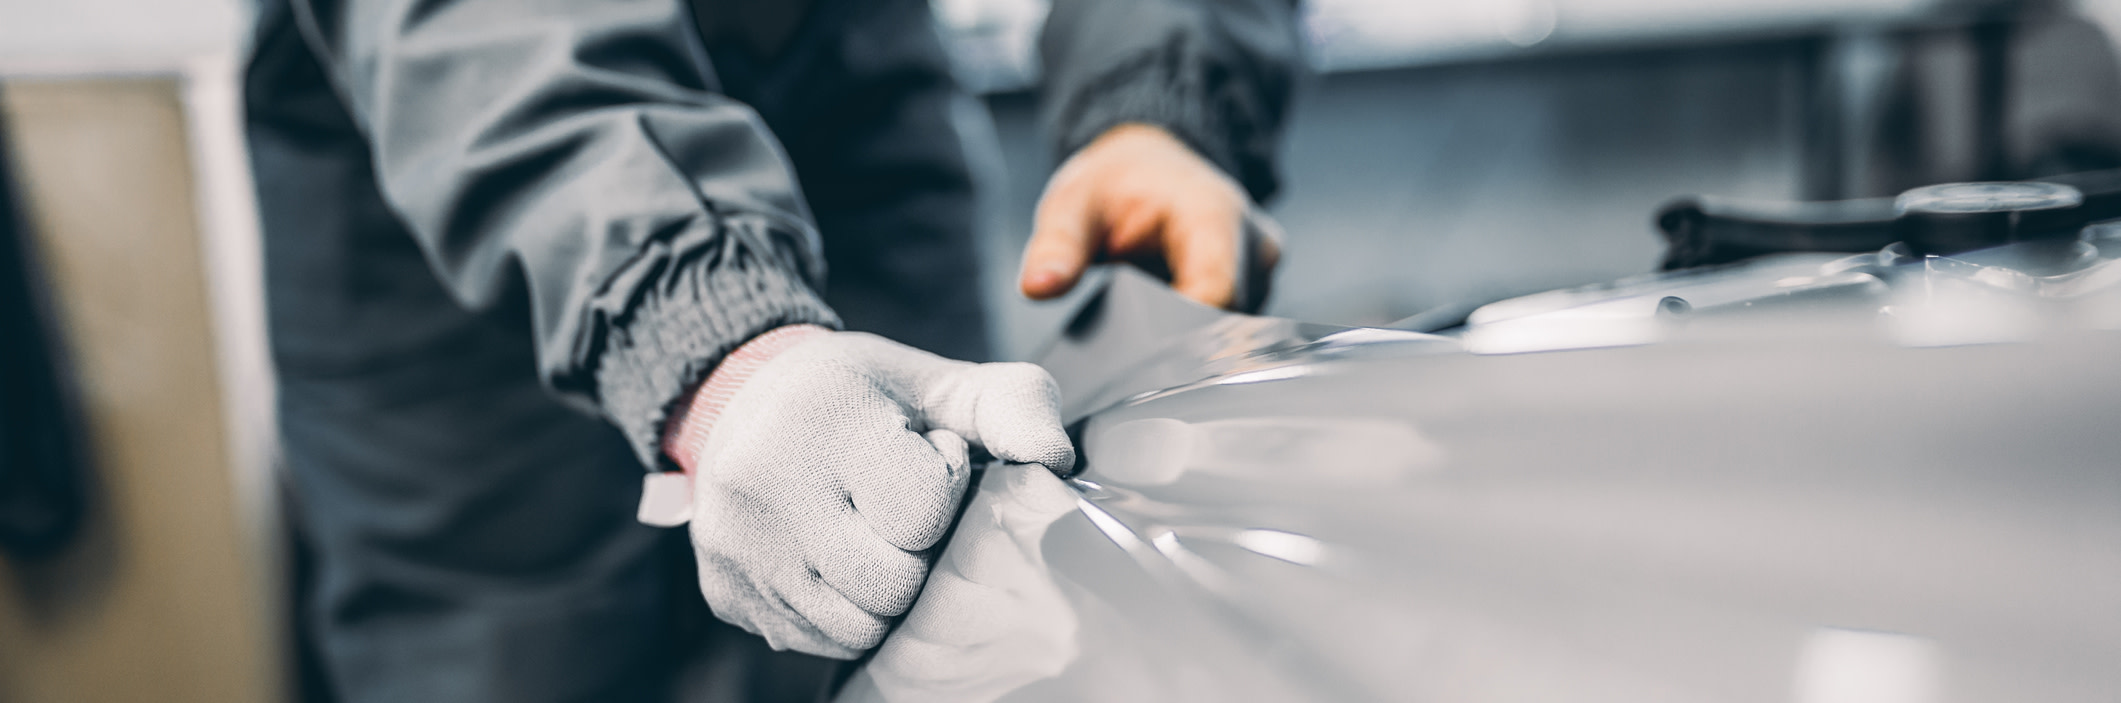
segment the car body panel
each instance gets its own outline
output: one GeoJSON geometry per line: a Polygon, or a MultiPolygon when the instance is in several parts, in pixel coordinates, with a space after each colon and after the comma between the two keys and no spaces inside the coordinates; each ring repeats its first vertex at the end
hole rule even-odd
{"type": "Polygon", "coordinates": [[[1020,466],[988,468],[916,609],[842,692],[840,700],[1992,701],[2112,701],[2121,691],[2121,333],[2121,268],[2093,243],[2091,253],[2003,249],[1959,258],[1798,257],[1642,279],[1491,304],[1452,334],[1322,326],[1198,309],[1141,274],[1119,269],[1049,355],[1084,455],[1080,474],[1066,480],[1020,466]]]}

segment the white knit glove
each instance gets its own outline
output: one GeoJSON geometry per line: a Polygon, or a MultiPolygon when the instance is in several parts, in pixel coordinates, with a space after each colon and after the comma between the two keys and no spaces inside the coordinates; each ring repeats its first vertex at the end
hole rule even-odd
{"type": "Polygon", "coordinates": [[[948,360],[871,335],[792,325],[761,336],[726,357],[666,432],[665,450],[692,475],[690,511],[652,516],[655,486],[644,495],[642,520],[666,525],[689,517],[702,593],[719,618],[765,637],[770,646],[850,659],[880,642],[890,618],[905,612],[920,591],[936,543],[951,524],[968,478],[968,442],[1006,461],[1040,464],[1055,472],[1071,469],[1075,453],[1058,419],[1059,392],[1048,374],[1031,364],[975,364],[948,360]]]}
{"type": "Polygon", "coordinates": [[[1040,466],[1009,464],[989,468],[921,595],[899,628],[881,645],[865,671],[886,702],[987,703],[1032,682],[1059,675],[1077,656],[1076,615],[1047,567],[1040,546],[1050,525],[1077,510],[1077,494],[1040,466]]]}

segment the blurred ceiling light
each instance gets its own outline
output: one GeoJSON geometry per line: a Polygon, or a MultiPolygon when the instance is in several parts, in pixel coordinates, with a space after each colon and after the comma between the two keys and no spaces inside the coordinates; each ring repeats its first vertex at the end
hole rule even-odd
{"type": "Polygon", "coordinates": [[[1523,2],[1498,4],[1498,28],[1505,41],[1520,47],[1529,47],[1543,42],[1553,34],[1558,21],[1558,11],[1551,0],[1524,0],[1523,2]]]}
{"type": "MultiPolygon", "coordinates": [[[[1914,20],[1950,4],[1952,0],[1468,0],[1450,1],[1386,0],[1306,0],[1302,9],[1313,67],[1324,72],[1356,70],[1491,58],[1565,40],[1571,46],[1610,45],[1724,35],[1770,34],[1840,24],[1889,23],[1914,20]]],[[[1036,36],[1050,5],[1048,0],[931,0],[967,85],[977,93],[1025,89],[1037,81],[1036,36]]],[[[2106,15],[2121,18],[2120,0],[2084,0],[2085,5],[2107,8],[2106,15]]]]}

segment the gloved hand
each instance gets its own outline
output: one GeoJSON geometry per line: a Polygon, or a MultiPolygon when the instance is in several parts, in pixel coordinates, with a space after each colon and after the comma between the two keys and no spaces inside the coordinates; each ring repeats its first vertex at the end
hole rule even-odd
{"type": "Polygon", "coordinates": [[[666,433],[665,450],[692,474],[690,524],[702,592],[717,617],[764,637],[773,647],[849,659],[879,644],[889,619],[906,611],[920,591],[937,542],[951,523],[968,478],[968,445],[977,445],[1006,461],[1038,464],[1057,472],[1072,469],[1074,451],[1058,419],[1059,392],[1048,374],[1031,364],[975,364],[948,360],[871,335],[806,326],[784,327],[745,344],[723,361],[666,433]]]}
{"type": "Polygon", "coordinates": [[[1040,546],[1049,526],[1077,509],[1078,495],[1061,480],[1037,466],[1006,464],[989,468],[926,587],[900,627],[879,648],[865,671],[885,700],[943,703],[982,703],[996,700],[1027,684],[1058,675],[1078,657],[1077,616],[1048,569],[1040,546]]]}
{"type": "Polygon", "coordinates": [[[1019,282],[1023,294],[1034,299],[1052,298],[1070,291],[1090,263],[1100,260],[1125,260],[1166,277],[1178,292],[1206,305],[1252,312],[1264,304],[1272,270],[1280,259],[1280,230],[1235,181],[1164,129],[1144,124],[1125,124],[1112,128],[1069,157],[1053,174],[1039,203],[1019,282]]]}

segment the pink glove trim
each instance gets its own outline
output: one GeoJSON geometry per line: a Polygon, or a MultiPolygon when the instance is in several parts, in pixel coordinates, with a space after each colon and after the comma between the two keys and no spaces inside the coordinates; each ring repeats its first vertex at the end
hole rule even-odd
{"type": "Polygon", "coordinates": [[[737,391],[765,364],[780,353],[817,335],[830,333],[831,329],[813,324],[798,324],[780,327],[759,335],[730,352],[698,387],[687,401],[669,417],[664,426],[662,450],[689,475],[696,472],[695,458],[720,414],[737,391]]]}

